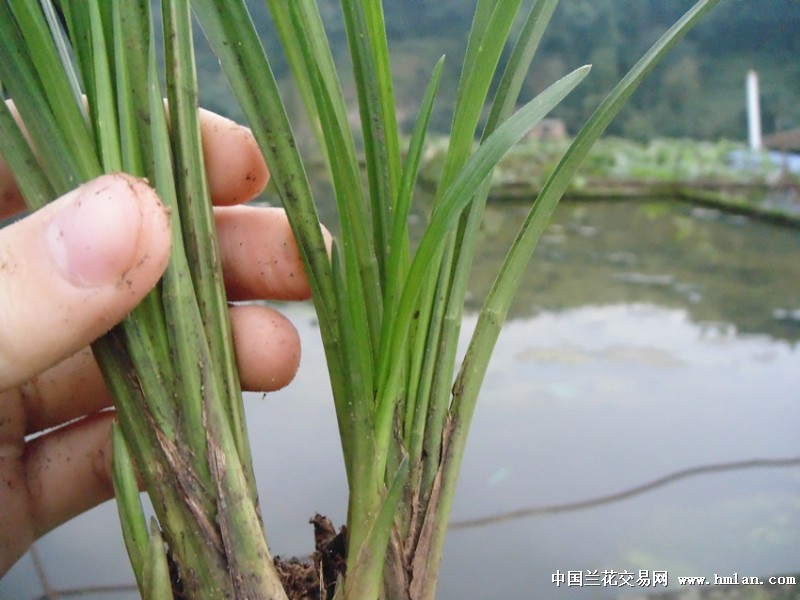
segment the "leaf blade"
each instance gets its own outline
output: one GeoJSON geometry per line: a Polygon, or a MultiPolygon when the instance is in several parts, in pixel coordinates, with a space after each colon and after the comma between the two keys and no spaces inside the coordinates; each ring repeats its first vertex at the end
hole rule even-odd
{"type": "Polygon", "coordinates": [[[376,424],[376,444],[378,451],[387,446],[393,410],[393,402],[399,382],[399,364],[392,357],[401,356],[405,348],[409,324],[417,299],[426,279],[426,274],[436,254],[445,242],[449,231],[455,224],[461,213],[473,198],[473,194],[506,152],[525,136],[527,132],[570,92],[588,73],[589,67],[582,67],[561,79],[523,107],[491,135],[469,159],[442,197],[440,208],[434,215],[420,242],[409,272],[394,319],[392,331],[380,356],[376,424]]]}

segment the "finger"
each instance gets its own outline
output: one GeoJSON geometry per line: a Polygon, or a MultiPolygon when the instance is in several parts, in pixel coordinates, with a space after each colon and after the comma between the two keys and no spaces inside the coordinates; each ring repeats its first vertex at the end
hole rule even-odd
{"type": "MultiPolygon", "coordinates": [[[[0,219],[6,218],[24,210],[25,206],[24,200],[10,169],[0,153],[0,219]]],[[[7,100],[6,103],[10,111],[20,125],[22,123],[13,100],[7,100]]],[[[23,126],[23,133],[27,135],[23,126]]],[[[29,137],[27,142],[31,143],[29,137]]]]}
{"type": "MultiPolygon", "coordinates": [[[[111,482],[111,423],[114,417],[113,411],[97,414],[35,439],[25,446],[21,435],[14,441],[0,435],[0,449],[2,453],[0,464],[0,571],[1,577],[28,548],[33,541],[58,525],[112,497],[113,489],[111,482]]],[[[6,396],[4,405],[17,404],[6,396]]],[[[5,435],[7,427],[0,425],[0,433],[5,435]]]]}
{"type": "Polygon", "coordinates": [[[90,348],[86,347],[58,364],[33,378],[20,386],[18,391],[25,408],[26,416],[25,422],[27,435],[48,429],[109,407],[112,403],[112,397],[104,382],[102,375],[90,348]]]}
{"type": "MultiPolygon", "coordinates": [[[[255,140],[250,130],[230,120],[209,111],[200,109],[200,119],[201,137],[210,193],[213,203],[223,205],[231,205],[245,202],[255,197],[263,191],[269,180],[269,172],[255,140]]],[[[0,158],[0,220],[25,210],[24,200],[6,163],[0,158]]],[[[16,115],[13,104],[9,101],[12,111],[16,115]]]]}
{"type": "Polygon", "coordinates": [[[77,189],[30,216],[0,231],[0,389],[9,389],[71,355],[107,331],[127,314],[157,282],[167,263],[170,246],[169,219],[155,192],[141,180],[117,173],[101,177],[77,189]]]}
{"type": "MultiPolygon", "coordinates": [[[[223,251],[222,257],[231,299],[287,299],[308,297],[308,285],[285,213],[279,209],[231,207],[217,209],[217,217],[223,251]]],[[[111,404],[111,397],[104,385],[98,368],[89,349],[85,348],[20,386],[28,414],[27,433],[40,431],[107,407],[111,404]]],[[[272,391],[288,384],[294,376],[300,356],[299,342],[292,324],[276,312],[266,308],[234,307],[231,311],[236,349],[243,388],[250,391],[272,391]]]]}
{"type": "Polygon", "coordinates": [[[0,577],[20,558],[34,540],[32,518],[23,461],[24,448],[25,407],[18,394],[11,392],[0,392],[0,577]]]}
{"type": "Polygon", "coordinates": [[[212,112],[200,109],[200,123],[203,151],[211,198],[214,205],[230,205],[243,203],[254,198],[264,190],[269,180],[269,172],[251,130],[212,112]]]}
{"type": "Polygon", "coordinates": [[[35,439],[27,444],[25,460],[25,474],[35,537],[40,537],[55,527],[113,497],[113,486],[111,480],[111,424],[115,417],[113,410],[93,415],[35,439]]]}
{"type": "Polygon", "coordinates": [[[6,218],[24,210],[25,206],[22,196],[14,178],[8,166],[0,155],[0,219],[6,218]]]}
{"type": "MultiPolygon", "coordinates": [[[[277,300],[302,300],[310,297],[310,289],[299,250],[283,209],[240,206],[216,209],[216,218],[226,289],[231,300],[269,299],[277,300]]],[[[330,235],[323,227],[323,235],[330,248],[330,235]]]]}
{"type": "MultiPolygon", "coordinates": [[[[298,370],[301,353],[300,340],[294,325],[277,311],[266,306],[232,306],[231,311],[232,330],[242,388],[247,391],[268,392],[277,390],[289,384],[298,370]]],[[[25,410],[25,435],[48,429],[109,407],[112,402],[111,394],[105,386],[101,373],[89,348],[84,349],[20,386],[18,391],[25,410]]]]}
{"type": "Polygon", "coordinates": [[[231,311],[232,330],[242,388],[248,391],[274,391],[282,388],[289,384],[295,376],[300,362],[301,348],[298,334],[292,323],[278,312],[266,306],[254,305],[234,307],[231,311]]]}

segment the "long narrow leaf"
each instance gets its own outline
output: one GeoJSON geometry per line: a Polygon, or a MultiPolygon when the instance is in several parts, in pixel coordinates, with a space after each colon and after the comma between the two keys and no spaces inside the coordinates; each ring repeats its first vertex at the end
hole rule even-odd
{"type": "MultiPolygon", "coordinates": [[[[373,450],[370,444],[371,430],[369,418],[372,404],[362,401],[372,393],[365,385],[362,375],[364,369],[349,365],[352,360],[359,360],[361,352],[342,356],[344,367],[348,375],[343,382],[345,386],[343,395],[334,395],[334,400],[340,436],[343,441],[343,455],[351,490],[357,488],[363,476],[354,472],[358,461],[373,450]]],[[[343,348],[355,349],[359,342],[350,338],[355,336],[356,328],[352,321],[352,312],[343,309],[339,313],[339,331],[343,348]]],[[[338,282],[344,281],[345,276],[342,272],[342,262],[340,250],[334,240],[332,251],[332,267],[334,279],[338,282]]],[[[345,285],[336,285],[338,305],[345,306],[348,300],[345,285]]]]}
{"type": "Polygon", "coordinates": [[[270,64],[264,53],[246,6],[242,0],[194,0],[193,8],[214,51],[220,59],[227,77],[272,172],[272,179],[282,199],[306,264],[312,287],[315,291],[316,306],[324,336],[333,333],[333,321],[329,313],[335,306],[328,256],[305,170],[301,160],[270,64]],[[228,40],[237,40],[235,45],[228,40]]]}
{"type": "Polygon", "coordinates": [[[66,37],[66,33],[62,27],[55,8],[51,0],[40,0],[45,17],[47,21],[48,27],[53,36],[63,70],[68,79],[74,102],[81,107],[83,100],[83,96],[79,78],[73,67],[73,57],[66,37]]]}
{"type": "MultiPolygon", "coordinates": [[[[485,22],[477,13],[470,38],[470,44],[461,77],[447,156],[440,181],[440,194],[445,191],[455,176],[460,171],[471,152],[479,121],[497,65],[522,0],[505,0],[496,3],[489,17],[485,22]]],[[[435,210],[439,209],[437,200],[435,210]]]]}
{"type": "MultiPolygon", "coordinates": [[[[576,170],[590,149],[641,82],[652,70],[669,49],[677,43],[719,0],[700,0],[664,34],[608,95],[575,139],[541,192],[522,228],[481,311],[475,330],[454,387],[450,424],[444,435],[448,441],[440,467],[442,483],[439,509],[448,515],[454,498],[456,481],[463,457],[468,432],[481,384],[487,369],[491,352],[496,342],[522,271],[525,267],[553,212],[576,170]]],[[[439,565],[447,520],[442,519],[434,525],[438,530],[436,535],[441,541],[433,548],[429,560],[435,565],[439,565]]]]}
{"type": "Polygon", "coordinates": [[[114,77],[111,71],[109,55],[99,0],[88,0],[93,65],[91,85],[93,89],[94,104],[91,106],[95,133],[104,172],[116,172],[122,169],[122,161],[114,88],[114,77]]]}
{"type": "MultiPolygon", "coordinates": [[[[488,138],[468,161],[443,196],[440,208],[434,215],[420,242],[403,291],[388,344],[381,356],[382,361],[379,367],[378,410],[376,417],[376,445],[379,451],[387,447],[398,382],[399,366],[396,361],[392,365],[392,357],[401,356],[406,346],[408,329],[413,311],[432,259],[445,241],[448,233],[472,198],[472,193],[483,181],[501,158],[515,144],[583,79],[589,71],[589,67],[582,67],[557,82],[523,107],[488,138]]],[[[381,462],[386,458],[379,455],[381,462]]]]}
{"type": "Polygon", "coordinates": [[[359,552],[353,561],[349,561],[348,575],[345,593],[346,598],[360,599],[375,598],[379,596],[384,559],[394,517],[409,471],[409,466],[407,458],[400,463],[380,501],[379,507],[373,515],[364,542],[359,548],[359,552]]]}
{"type": "Polygon", "coordinates": [[[163,3],[162,9],[165,33],[165,58],[167,74],[167,84],[176,178],[178,210],[181,215],[184,246],[204,329],[208,338],[214,380],[221,384],[221,398],[229,418],[239,456],[248,473],[250,494],[255,499],[255,491],[249,446],[247,442],[241,391],[233,346],[227,303],[222,277],[220,250],[216,236],[210,236],[206,233],[214,230],[215,226],[203,155],[198,110],[198,89],[192,35],[189,1],[170,0],[163,3]]]}
{"type": "MultiPolygon", "coordinates": [[[[467,47],[462,66],[462,75],[474,70],[476,58],[480,49],[493,14],[499,5],[502,4],[502,0],[477,0],[477,4],[475,9],[467,42],[467,47]]],[[[460,86],[459,95],[463,94],[465,90],[465,86],[460,86]]],[[[457,98],[457,103],[461,102],[460,98],[457,98]]]]}
{"type": "MultiPolygon", "coordinates": [[[[525,268],[560,199],[581,163],[591,148],[639,85],[671,47],[675,45],[696,22],[720,0],[701,0],[669,29],[612,90],[579,133],[547,182],[521,228],[482,309],[478,324],[456,387],[472,396],[479,386],[478,371],[485,368],[496,337],[520,280],[520,275],[525,268]],[[485,358],[476,360],[478,355],[485,358]]],[[[463,412],[465,416],[471,412],[468,406],[474,402],[464,402],[460,397],[454,405],[454,410],[463,412]]]]}
{"type": "Polygon", "coordinates": [[[30,56],[57,125],[62,129],[64,137],[74,143],[73,152],[86,173],[96,171],[97,167],[91,145],[91,140],[81,107],[77,104],[72,87],[41,8],[37,3],[30,0],[9,0],[9,5],[19,24],[19,29],[31,49],[30,56]]]}
{"type": "Polygon", "coordinates": [[[31,208],[40,208],[55,197],[55,192],[50,182],[44,173],[28,143],[18,125],[6,102],[0,102],[0,137],[3,141],[0,151],[6,163],[14,174],[17,185],[31,208]]]}
{"type": "Polygon", "coordinates": [[[172,600],[173,596],[172,583],[167,560],[164,550],[164,541],[156,521],[152,518],[151,523],[147,557],[143,572],[144,577],[141,589],[145,598],[155,600],[172,600]]]}
{"type": "Polygon", "coordinates": [[[444,64],[444,56],[437,63],[424,93],[409,145],[400,188],[392,218],[392,229],[389,248],[384,314],[393,314],[397,303],[398,288],[406,276],[409,258],[408,237],[408,220],[422,156],[427,132],[440,83],[444,64]]]}
{"type": "MultiPolygon", "coordinates": [[[[491,187],[491,180],[487,179],[476,192],[474,200],[459,224],[458,245],[459,250],[454,255],[451,287],[442,329],[442,344],[435,356],[436,366],[432,370],[431,397],[428,402],[429,408],[428,422],[425,433],[425,451],[430,460],[426,461],[422,482],[423,495],[433,486],[441,453],[442,431],[449,406],[465,297],[474,259],[484,209],[491,187]]],[[[559,0],[538,0],[530,9],[499,84],[483,134],[484,140],[512,113],[534,56],[552,15],[559,0]]]]}
{"type": "MultiPolygon", "coordinates": [[[[371,344],[370,356],[376,353],[379,339],[382,305],[377,255],[369,234],[370,225],[361,179],[360,165],[347,118],[345,101],[315,3],[309,0],[300,0],[290,8],[297,38],[303,41],[300,45],[310,79],[317,111],[325,140],[325,148],[335,192],[340,221],[340,230],[349,298],[348,307],[354,314],[355,322],[364,327],[371,344]]],[[[372,374],[372,362],[370,358],[366,375],[372,374]]]]}
{"type": "Polygon", "coordinates": [[[341,364],[341,351],[336,316],[336,297],[327,250],[321,231],[309,184],[280,95],[277,84],[243,0],[194,0],[193,8],[214,51],[219,58],[227,77],[272,172],[272,180],[282,200],[305,265],[319,322],[334,394],[343,394],[344,371],[341,364]],[[228,40],[238,40],[232,45],[228,40]]]}
{"type": "Polygon", "coordinates": [[[395,184],[399,179],[400,165],[399,146],[397,139],[395,112],[385,39],[381,3],[358,0],[341,0],[342,8],[358,98],[367,175],[369,182],[373,240],[380,276],[379,285],[385,281],[385,259],[388,253],[389,215],[393,207],[395,184]]]}
{"type": "MultiPolygon", "coordinates": [[[[467,278],[475,249],[475,243],[463,238],[468,219],[477,230],[486,197],[476,196],[454,230],[449,235],[438,277],[436,297],[439,305],[429,313],[435,317],[429,324],[425,366],[421,373],[420,389],[424,396],[417,399],[422,408],[414,422],[420,453],[422,437],[428,438],[428,444],[439,436],[435,432],[441,429],[448,398],[449,383],[455,368],[455,355],[467,278]],[[423,427],[428,427],[428,433],[423,436],[423,427]]],[[[434,215],[439,208],[443,193],[472,151],[478,125],[501,54],[505,47],[521,3],[517,1],[496,2],[484,0],[477,7],[460,81],[449,145],[434,205],[434,215]]],[[[432,446],[433,451],[425,468],[428,474],[423,484],[423,497],[432,481],[433,465],[437,462],[438,450],[432,446]]]]}
{"type": "Polygon", "coordinates": [[[91,159],[92,148],[81,148],[80,157],[75,155],[74,141],[67,137],[51,109],[44,88],[24,39],[6,2],[0,4],[0,79],[12,98],[25,98],[25,102],[17,103],[16,107],[24,121],[39,159],[50,179],[55,192],[60,195],[76,187],[81,182],[100,174],[99,164],[91,159]]]}
{"type": "Polygon", "coordinates": [[[124,540],[133,571],[140,589],[144,589],[145,584],[144,575],[149,546],[149,538],[147,526],[141,502],[134,464],[130,453],[118,424],[114,424],[112,430],[113,466],[112,477],[124,540]]]}
{"type": "Polygon", "coordinates": [[[376,449],[372,424],[373,413],[372,382],[371,366],[367,367],[363,363],[369,359],[369,338],[363,324],[356,323],[354,315],[348,308],[349,296],[343,284],[346,277],[341,271],[340,253],[334,242],[332,262],[340,309],[338,313],[342,347],[348,350],[341,358],[345,372],[343,395],[334,397],[348,479],[349,492],[348,507],[348,520],[351,524],[348,534],[348,556],[354,556],[365,539],[379,499],[374,457],[376,449]],[[368,370],[371,376],[368,382],[364,377],[368,370]]]}
{"type": "Polygon", "coordinates": [[[305,68],[302,46],[302,38],[298,38],[289,10],[291,5],[282,0],[266,0],[286,59],[292,73],[313,133],[320,149],[325,148],[325,142],[319,122],[311,82],[311,75],[305,68]]]}

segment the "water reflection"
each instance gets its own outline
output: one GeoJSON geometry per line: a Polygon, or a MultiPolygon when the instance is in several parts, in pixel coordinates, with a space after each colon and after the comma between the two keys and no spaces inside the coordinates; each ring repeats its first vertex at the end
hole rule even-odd
{"type": "MultiPolygon", "coordinates": [[[[798,346],[764,336],[742,335],[733,327],[705,326],[690,319],[687,311],[644,304],[581,307],[514,321],[503,333],[476,417],[454,515],[456,521],[532,506],[555,505],[611,493],[650,481],[661,475],[699,464],[800,455],[795,435],[800,424],[798,346]]],[[[503,586],[510,598],[534,597],[519,590],[536,590],[536,598],[573,598],[577,592],[550,586],[550,575],[557,570],[667,570],[674,576],[731,572],[766,575],[800,570],[800,470],[794,469],[722,473],[674,483],[649,494],[579,512],[538,516],[477,529],[452,531],[442,598],[490,597],[492,586],[503,586]]],[[[617,597],[624,589],[593,589],[586,597],[617,597]]]]}
{"type": "MultiPolygon", "coordinates": [[[[453,517],[459,521],[527,507],[560,504],[613,493],[695,465],[800,455],[800,328],[792,312],[800,309],[800,236],[791,231],[679,206],[620,203],[562,205],[526,276],[509,323],[500,338],[477,410],[453,517]]],[[[480,528],[452,530],[446,550],[440,598],[575,598],[576,590],[551,585],[552,572],[594,569],[669,571],[672,591],[677,576],[728,574],[767,575],[800,571],[800,468],[720,472],[676,482],[647,494],[578,512],[541,515],[480,528]]],[[[303,362],[295,384],[281,393],[248,399],[248,414],[269,542],[282,555],[306,555],[313,544],[308,519],[317,510],[342,523],[346,510],[346,493],[334,418],[314,316],[308,305],[282,307],[297,324],[304,344],[303,362]]],[[[132,582],[117,525],[114,505],[110,503],[48,535],[39,545],[54,587],[132,582]]],[[[482,258],[473,280],[472,306],[478,305],[524,213],[524,206],[490,206],[485,223],[482,258]]],[[[0,584],[0,598],[31,598],[41,593],[27,557],[0,584]]],[[[579,597],[612,598],[627,590],[594,588],[579,597]]],[[[474,327],[474,315],[464,322],[465,335],[474,327]]]]}
{"type": "MultiPolygon", "coordinates": [[[[789,318],[800,306],[800,236],[797,230],[785,229],[710,210],[671,203],[619,202],[563,203],[542,240],[512,310],[519,316],[535,314],[540,307],[550,309],[625,302],[646,302],[669,307],[684,307],[695,321],[733,324],[742,333],[767,333],[773,337],[795,341],[800,339],[800,320],[789,318]]],[[[476,306],[490,286],[502,258],[526,212],[526,206],[494,204],[488,207],[485,223],[482,263],[473,280],[476,306]]]]}

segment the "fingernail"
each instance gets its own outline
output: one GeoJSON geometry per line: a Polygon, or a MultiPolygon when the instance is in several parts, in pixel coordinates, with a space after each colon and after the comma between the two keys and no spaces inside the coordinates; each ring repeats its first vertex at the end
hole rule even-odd
{"type": "Polygon", "coordinates": [[[46,232],[48,246],[54,262],[65,278],[75,285],[81,287],[98,287],[116,282],[131,268],[137,254],[137,245],[141,224],[141,216],[134,179],[120,174],[114,174],[101,177],[74,190],[58,201],[66,204],[53,218],[46,232]]]}

